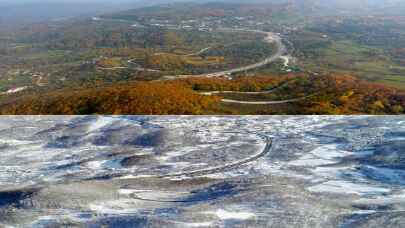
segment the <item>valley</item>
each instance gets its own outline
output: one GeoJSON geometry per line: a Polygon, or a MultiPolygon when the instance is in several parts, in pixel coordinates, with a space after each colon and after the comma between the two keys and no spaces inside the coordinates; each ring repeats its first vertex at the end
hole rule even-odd
{"type": "MultiPolygon", "coordinates": [[[[364,12],[331,12],[327,15],[315,12],[310,9],[292,1],[288,3],[178,3],[138,8],[68,20],[38,23],[0,32],[0,89],[1,93],[0,106],[6,107],[11,103],[24,104],[26,97],[50,96],[63,91],[72,94],[87,90],[99,91],[104,88],[119,87],[124,84],[149,83],[152,88],[155,83],[164,82],[187,84],[187,78],[217,78],[231,81],[246,77],[250,78],[255,85],[255,78],[280,76],[280,78],[304,78],[338,77],[348,81],[357,78],[365,85],[383,88],[383,97],[367,94],[367,88],[360,88],[358,96],[369,96],[367,107],[361,107],[360,113],[370,113],[395,114],[404,110],[402,92],[405,87],[403,59],[401,52],[405,37],[401,29],[404,24],[403,16],[394,12],[382,16],[368,9],[364,12]],[[369,111],[373,104],[376,110],[369,111]],[[379,109],[375,105],[382,102],[379,109]]],[[[318,104],[319,94],[327,94],[326,87],[314,94],[308,91],[296,97],[291,97],[303,89],[289,87],[281,99],[269,100],[267,95],[254,101],[253,96],[237,92],[261,92],[259,86],[234,91],[235,93],[215,93],[223,103],[232,103],[232,111],[221,111],[226,104],[218,104],[219,108],[201,111],[201,113],[244,113],[245,105],[251,104],[252,114],[267,113],[271,105],[294,102],[303,100],[307,103],[318,104]]],[[[338,109],[341,104],[330,99],[337,94],[331,93],[327,102],[338,109]]],[[[281,114],[286,110],[274,107],[272,113],[281,114]]],[[[349,94],[356,90],[357,84],[343,92],[349,94]]],[[[292,105],[286,113],[295,114],[297,109],[292,105]]],[[[199,91],[192,88],[195,92],[208,94],[209,90],[199,91]]],[[[354,110],[344,110],[354,115],[354,110]]],[[[145,113],[125,113],[130,114],[149,114],[145,113]]],[[[335,114],[344,112],[334,110],[335,114]]],[[[303,109],[302,114],[309,114],[303,109]]],[[[2,111],[10,113],[7,108],[2,111]]],[[[270,88],[273,84],[264,86],[270,88]]]]}

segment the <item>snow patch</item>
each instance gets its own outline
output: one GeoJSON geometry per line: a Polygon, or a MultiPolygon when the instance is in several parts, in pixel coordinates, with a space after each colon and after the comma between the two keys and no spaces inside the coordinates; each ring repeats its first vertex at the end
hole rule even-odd
{"type": "Polygon", "coordinates": [[[214,224],[212,222],[208,222],[192,223],[188,223],[178,222],[177,223],[182,225],[180,226],[187,227],[210,227],[214,224]]]}
{"type": "Polygon", "coordinates": [[[140,211],[137,210],[139,209],[134,208],[133,202],[129,200],[116,200],[118,201],[113,201],[103,202],[91,204],[88,206],[90,210],[100,214],[110,214],[114,215],[115,214],[119,215],[128,214],[134,214],[140,211]]]}
{"type": "Polygon", "coordinates": [[[215,215],[222,220],[234,219],[235,220],[246,220],[255,217],[255,214],[254,214],[250,212],[231,212],[221,209],[216,210],[218,211],[213,211],[205,212],[205,214],[211,214],[215,215]]]}
{"type": "Polygon", "coordinates": [[[88,132],[92,132],[100,129],[112,123],[112,118],[104,117],[99,117],[89,126],[88,131],[88,132]]]}
{"type": "Polygon", "coordinates": [[[129,189],[120,189],[118,192],[119,194],[124,195],[128,195],[136,193],[151,192],[153,191],[151,190],[145,190],[129,189]]]}
{"type": "Polygon", "coordinates": [[[321,193],[322,192],[341,194],[352,194],[361,196],[370,195],[389,193],[391,192],[391,190],[386,188],[372,186],[365,184],[359,184],[353,183],[346,181],[328,181],[321,184],[313,186],[308,188],[308,191],[321,193]]]}
{"type": "Polygon", "coordinates": [[[315,166],[328,165],[335,164],[339,162],[341,158],[349,156],[353,154],[352,152],[341,150],[337,148],[338,146],[337,144],[333,144],[331,145],[321,146],[300,157],[298,160],[290,162],[287,164],[294,166],[315,166]]]}
{"type": "Polygon", "coordinates": [[[114,160],[110,160],[92,161],[88,162],[87,165],[90,169],[96,170],[105,169],[109,169],[113,170],[122,168],[121,161],[122,163],[122,159],[118,159],[114,160]]]}

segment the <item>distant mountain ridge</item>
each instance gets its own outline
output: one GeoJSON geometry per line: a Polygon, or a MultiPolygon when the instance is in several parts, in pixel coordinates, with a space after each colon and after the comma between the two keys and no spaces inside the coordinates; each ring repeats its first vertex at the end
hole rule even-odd
{"type": "Polygon", "coordinates": [[[297,10],[305,12],[309,9],[309,12],[326,10],[330,13],[335,11],[344,10],[364,12],[371,10],[378,10],[385,14],[392,13],[397,15],[405,13],[405,2],[401,0],[304,0],[254,0],[250,1],[242,0],[224,0],[220,1],[206,0],[155,0],[151,1],[145,0],[118,0],[114,1],[102,0],[60,0],[56,1],[46,0],[0,0],[0,26],[4,26],[11,23],[17,24],[22,23],[29,23],[53,20],[57,20],[81,16],[85,16],[123,11],[139,8],[158,5],[167,4],[182,3],[186,2],[203,4],[204,3],[216,3],[219,7],[223,2],[225,8],[227,4],[233,3],[240,4],[291,4],[297,10]]]}
{"type": "Polygon", "coordinates": [[[54,20],[58,20],[83,16],[95,15],[137,8],[168,3],[172,3],[174,1],[166,0],[156,0],[152,1],[142,0],[117,0],[113,1],[105,0],[60,0],[56,1],[44,0],[16,0],[10,1],[0,0],[0,7],[1,11],[0,16],[0,26],[5,26],[9,24],[26,24],[54,20]]]}

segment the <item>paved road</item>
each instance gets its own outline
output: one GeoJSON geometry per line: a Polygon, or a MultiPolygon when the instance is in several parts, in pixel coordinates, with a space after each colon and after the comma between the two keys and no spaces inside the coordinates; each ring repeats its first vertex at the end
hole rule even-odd
{"type": "Polygon", "coordinates": [[[196,56],[201,54],[211,49],[213,47],[208,47],[204,48],[197,52],[189,54],[183,55],[186,56],[196,56]]]}
{"type": "Polygon", "coordinates": [[[177,177],[186,176],[190,177],[195,176],[200,176],[218,173],[221,173],[229,170],[236,169],[242,166],[252,162],[264,156],[268,153],[270,152],[272,145],[272,141],[270,137],[266,135],[262,134],[258,134],[258,136],[264,140],[266,144],[264,149],[259,153],[247,158],[237,161],[220,166],[198,170],[187,172],[182,172],[171,174],[158,176],[161,178],[170,177],[177,177]]]}
{"type": "MultiPolygon", "coordinates": [[[[271,56],[257,63],[246,66],[218,72],[204,74],[194,75],[176,75],[166,76],[162,77],[166,80],[169,80],[182,78],[199,77],[219,77],[235,73],[247,71],[254,69],[259,68],[275,61],[283,57],[286,52],[286,48],[282,42],[280,36],[274,33],[257,30],[241,29],[220,29],[220,31],[235,32],[249,32],[263,34],[267,36],[263,40],[268,43],[275,43],[277,51],[271,56]]],[[[195,53],[192,53],[185,56],[190,56],[197,55],[203,53],[212,48],[213,47],[207,47],[195,53]]],[[[157,72],[161,72],[158,70],[148,69],[137,66],[137,70],[144,71],[157,72]]],[[[114,67],[110,68],[98,68],[104,70],[115,70],[129,68],[127,67],[114,67]]],[[[129,60],[128,63],[138,65],[132,61],[134,60],[129,60]]]]}
{"type": "MultiPolygon", "coordinates": [[[[264,140],[266,144],[263,150],[256,154],[250,157],[237,161],[220,166],[187,172],[183,172],[165,175],[157,176],[158,178],[177,177],[192,177],[201,176],[218,173],[222,173],[233,169],[237,169],[242,167],[263,157],[271,151],[272,145],[272,140],[269,136],[259,133],[255,133],[264,140]]],[[[145,201],[159,202],[170,203],[181,203],[188,202],[203,201],[207,199],[188,199],[187,197],[183,200],[179,200],[161,199],[157,198],[153,199],[144,197],[139,194],[135,193],[131,193],[131,198],[140,200],[145,201]]],[[[184,193],[187,195],[190,193],[184,193]]],[[[145,191],[148,192],[148,190],[145,191]]]]}
{"type": "Polygon", "coordinates": [[[131,60],[126,61],[130,64],[135,66],[135,70],[141,71],[154,72],[160,72],[162,71],[158,70],[146,68],[141,67],[140,65],[134,62],[137,59],[129,59],[131,60]]]}
{"type": "Polygon", "coordinates": [[[201,92],[198,94],[209,96],[217,94],[241,94],[252,95],[267,94],[272,93],[277,90],[282,88],[288,85],[291,80],[287,80],[289,81],[284,82],[277,86],[269,90],[262,91],[256,92],[250,92],[232,91],[213,91],[201,92]]]}
{"type": "Polygon", "coordinates": [[[211,77],[217,77],[230,74],[242,72],[262,67],[275,61],[282,57],[286,52],[286,49],[281,40],[281,37],[276,34],[271,32],[267,32],[256,30],[243,30],[223,29],[226,31],[243,31],[257,33],[261,34],[265,34],[266,36],[264,39],[265,42],[270,43],[275,43],[276,45],[277,51],[271,56],[257,63],[246,66],[233,69],[214,73],[200,75],[200,76],[211,77]]]}
{"type": "Polygon", "coordinates": [[[221,102],[228,103],[245,104],[252,104],[263,105],[276,104],[280,104],[291,103],[301,101],[306,99],[314,95],[308,95],[308,96],[297,98],[285,100],[275,101],[243,101],[228,99],[222,99],[221,102]]]}
{"type": "Polygon", "coordinates": [[[212,73],[196,75],[184,75],[166,76],[163,78],[168,79],[188,78],[193,77],[219,77],[235,73],[247,71],[261,67],[271,63],[281,58],[287,52],[286,48],[282,42],[280,36],[274,33],[257,30],[239,29],[221,29],[221,31],[239,31],[257,33],[266,35],[263,41],[270,43],[275,43],[277,50],[273,55],[257,63],[246,66],[241,67],[223,71],[212,73]]]}
{"type": "MultiPolygon", "coordinates": [[[[261,158],[270,153],[272,148],[273,142],[272,138],[262,133],[257,133],[262,131],[258,131],[253,133],[260,137],[265,143],[265,147],[258,153],[246,158],[219,166],[215,167],[211,167],[192,171],[181,172],[163,175],[151,175],[146,177],[151,178],[167,178],[186,177],[190,178],[191,177],[197,177],[211,174],[222,173],[231,170],[240,168],[261,158]]],[[[141,195],[143,191],[147,193],[152,191],[150,190],[137,190],[138,193],[135,192],[130,194],[131,198],[144,201],[158,202],[171,203],[179,203],[199,201],[202,199],[187,199],[187,198],[183,200],[179,199],[173,200],[169,199],[149,198],[141,195]]],[[[189,195],[189,192],[184,192],[185,196],[189,195]]],[[[236,133],[231,131],[229,133],[236,133]]]]}
{"type": "MultiPolygon", "coordinates": [[[[256,104],[261,105],[278,104],[291,103],[300,101],[316,95],[317,94],[312,94],[310,95],[298,98],[284,100],[276,101],[243,101],[228,99],[222,99],[221,102],[227,103],[248,104],[256,104]]],[[[245,94],[250,95],[267,94],[271,93],[287,85],[291,81],[287,81],[276,87],[270,90],[258,92],[249,92],[229,91],[216,91],[204,92],[198,94],[209,96],[217,94],[245,94]]]]}
{"type": "Polygon", "coordinates": [[[103,67],[97,67],[97,69],[102,70],[117,70],[124,69],[128,69],[128,67],[118,66],[120,67],[107,67],[109,68],[103,67]]]}

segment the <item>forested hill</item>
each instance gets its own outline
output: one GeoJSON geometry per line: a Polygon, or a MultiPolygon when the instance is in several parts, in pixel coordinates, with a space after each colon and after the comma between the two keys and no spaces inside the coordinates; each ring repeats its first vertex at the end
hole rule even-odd
{"type": "Polygon", "coordinates": [[[66,89],[51,92],[37,93],[33,94],[27,91],[25,95],[19,98],[9,97],[3,101],[0,107],[0,114],[153,114],[405,114],[405,92],[377,84],[371,83],[345,75],[332,75],[318,77],[292,74],[284,76],[274,76],[270,75],[247,78],[242,77],[231,81],[219,78],[197,78],[164,82],[143,82],[109,85],[96,88],[66,89]],[[300,97],[308,97],[300,101],[286,104],[264,105],[234,105],[220,102],[228,96],[238,100],[261,99],[283,100],[300,97]],[[217,94],[208,97],[200,93],[207,91],[263,91],[279,87],[273,93],[262,95],[226,94],[217,94]]]}

